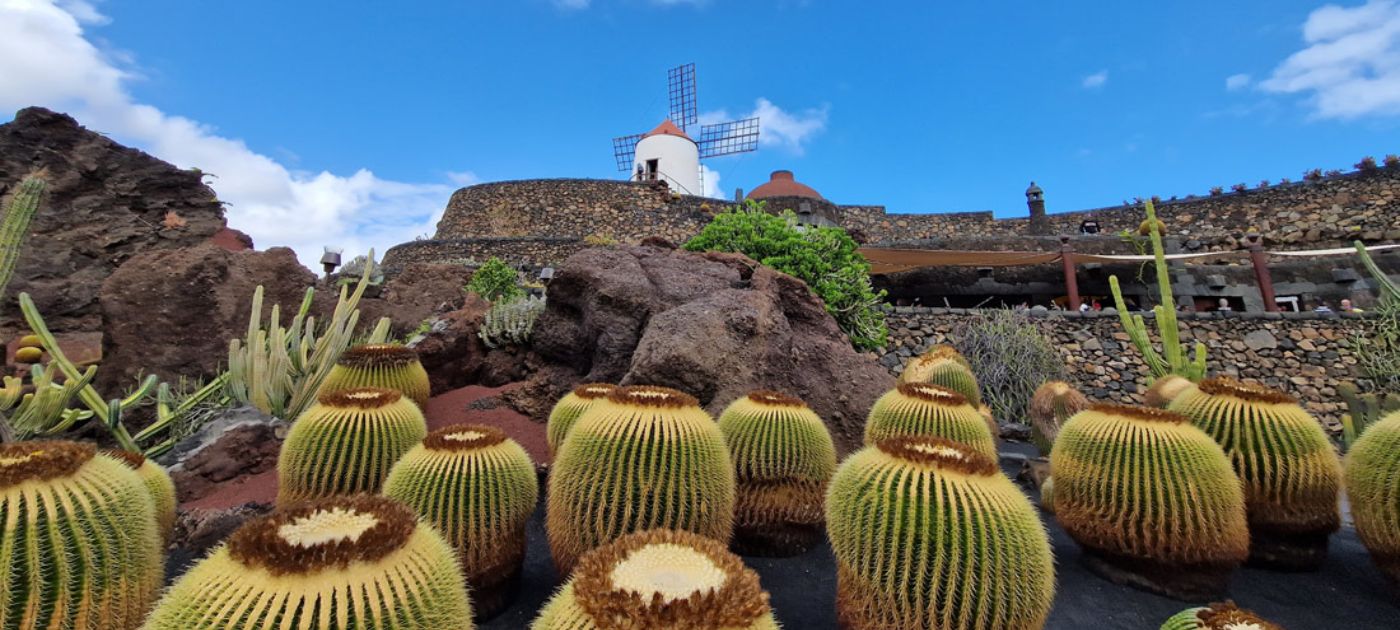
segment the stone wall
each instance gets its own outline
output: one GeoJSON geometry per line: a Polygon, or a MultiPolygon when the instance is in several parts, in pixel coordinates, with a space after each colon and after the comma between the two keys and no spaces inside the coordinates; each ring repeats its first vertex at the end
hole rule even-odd
{"type": "Polygon", "coordinates": [[[523,264],[536,268],[554,265],[587,246],[583,239],[570,237],[482,237],[478,238],[439,240],[420,240],[394,246],[387,251],[382,263],[387,273],[394,273],[412,263],[458,264],[472,266],[484,262],[492,257],[498,257],[513,264],[523,264]]]}
{"type": "MultiPolygon", "coordinates": [[[[1369,319],[1356,315],[1304,313],[1274,314],[1235,313],[1231,314],[1181,314],[1182,342],[1204,341],[1212,373],[1257,381],[1286,391],[1300,399],[1306,408],[1331,428],[1339,426],[1339,415],[1346,409],[1335,392],[1337,383],[1356,380],[1355,361],[1344,340],[1367,327],[1369,319]]],[[[1113,313],[1028,312],[1028,319],[1053,341],[1064,359],[1069,379],[1092,399],[1141,405],[1149,371],[1113,313]]],[[[974,309],[897,308],[888,318],[890,343],[880,361],[895,374],[931,344],[950,342],[965,325],[977,317],[974,309]]],[[[1156,330],[1149,315],[1148,327],[1156,330]]]]}

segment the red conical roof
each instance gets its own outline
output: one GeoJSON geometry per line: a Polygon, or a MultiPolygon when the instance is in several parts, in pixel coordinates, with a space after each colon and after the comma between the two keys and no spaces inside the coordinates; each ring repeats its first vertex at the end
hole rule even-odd
{"type": "Polygon", "coordinates": [[[682,130],[674,124],[670,119],[665,120],[650,132],[644,134],[643,138],[658,135],[671,135],[681,137],[691,141],[691,138],[682,130]]]}
{"type": "Polygon", "coordinates": [[[787,196],[823,199],[822,195],[810,187],[795,180],[792,172],[787,170],[779,170],[772,173],[769,181],[752,190],[745,198],[752,199],[760,199],[770,197],[783,197],[787,196]]]}

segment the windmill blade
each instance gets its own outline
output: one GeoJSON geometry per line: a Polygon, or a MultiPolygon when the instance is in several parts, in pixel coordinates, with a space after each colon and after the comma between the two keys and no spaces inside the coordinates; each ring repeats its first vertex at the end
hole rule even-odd
{"type": "Polygon", "coordinates": [[[759,117],[702,126],[698,146],[701,159],[709,158],[738,153],[756,151],[759,137],[759,117]]]}
{"type": "Polygon", "coordinates": [[[626,136],[613,138],[613,145],[615,158],[617,165],[619,171],[630,171],[635,160],[635,149],[636,145],[644,136],[644,134],[635,134],[626,136]]]}
{"type": "Polygon", "coordinates": [[[670,120],[683,130],[698,122],[695,69],[695,63],[690,63],[679,66],[668,71],[668,81],[670,109],[670,120]]]}

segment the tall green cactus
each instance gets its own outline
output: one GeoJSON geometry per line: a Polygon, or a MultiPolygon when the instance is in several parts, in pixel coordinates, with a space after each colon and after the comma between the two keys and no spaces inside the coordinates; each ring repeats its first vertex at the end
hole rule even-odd
{"type": "Polygon", "coordinates": [[[4,292],[12,276],[31,221],[39,206],[47,183],[41,176],[31,175],[22,180],[13,193],[0,218],[0,298],[4,292]]]}
{"type": "Polygon", "coordinates": [[[67,430],[77,423],[91,418],[93,414],[90,410],[70,408],[76,394],[88,385],[95,376],[96,368],[91,366],[77,379],[68,378],[61,384],[54,382],[52,369],[46,369],[40,365],[33,365],[30,369],[33,393],[25,393],[23,379],[6,375],[0,388],[0,442],[8,442],[41,434],[54,434],[67,430]]]}
{"type": "MultiPolygon", "coordinates": [[[[1160,293],[1160,304],[1153,308],[1158,331],[1162,344],[1162,352],[1158,352],[1151,342],[1144,318],[1140,315],[1132,315],[1127,310],[1116,275],[1110,277],[1110,286],[1123,327],[1135,346],[1139,349],[1154,378],[1175,374],[1196,382],[1204,378],[1206,373],[1205,345],[1199,341],[1195,345],[1194,357],[1187,355],[1181,344],[1174,298],[1160,232],[1152,229],[1150,235],[1155,261],[1157,281],[1160,293]]],[[[1152,201],[1146,201],[1147,222],[1157,221],[1152,201]]]]}
{"type": "Polygon", "coordinates": [[[1378,391],[1400,392],[1400,288],[1373,261],[1362,243],[1358,241],[1354,243],[1362,263],[1372,276],[1379,293],[1379,301],[1373,312],[1375,316],[1370,325],[1370,334],[1358,333],[1349,341],[1362,374],[1372,381],[1378,391]]]}

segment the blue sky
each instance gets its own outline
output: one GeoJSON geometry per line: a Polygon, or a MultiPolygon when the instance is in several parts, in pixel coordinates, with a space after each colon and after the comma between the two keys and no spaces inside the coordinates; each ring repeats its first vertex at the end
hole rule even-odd
{"type": "Polygon", "coordinates": [[[0,107],[7,112],[35,103],[73,112],[83,123],[184,166],[198,166],[219,176],[210,183],[230,203],[230,224],[253,234],[260,247],[290,243],[308,261],[322,244],[380,248],[428,231],[457,183],[539,177],[615,177],[609,138],[647,130],[665,117],[666,68],[685,62],[697,63],[700,110],[715,115],[765,114],[764,144],[755,154],[710,160],[724,195],[756,186],[775,168],[788,168],[837,203],[885,204],[891,212],[995,211],[1002,216],[1020,216],[1030,179],[1044,186],[1051,212],[1114,204],[1133,196],[1203,194],[1212,186],[1300,177],[1305,168],[1347,168],[1363,156],[1400,152],[1400,4],[1393,0],[1362,2],[982,3],[623,0],[405,3],[391,10],[383,3],[0,0],[0,107]]]}

